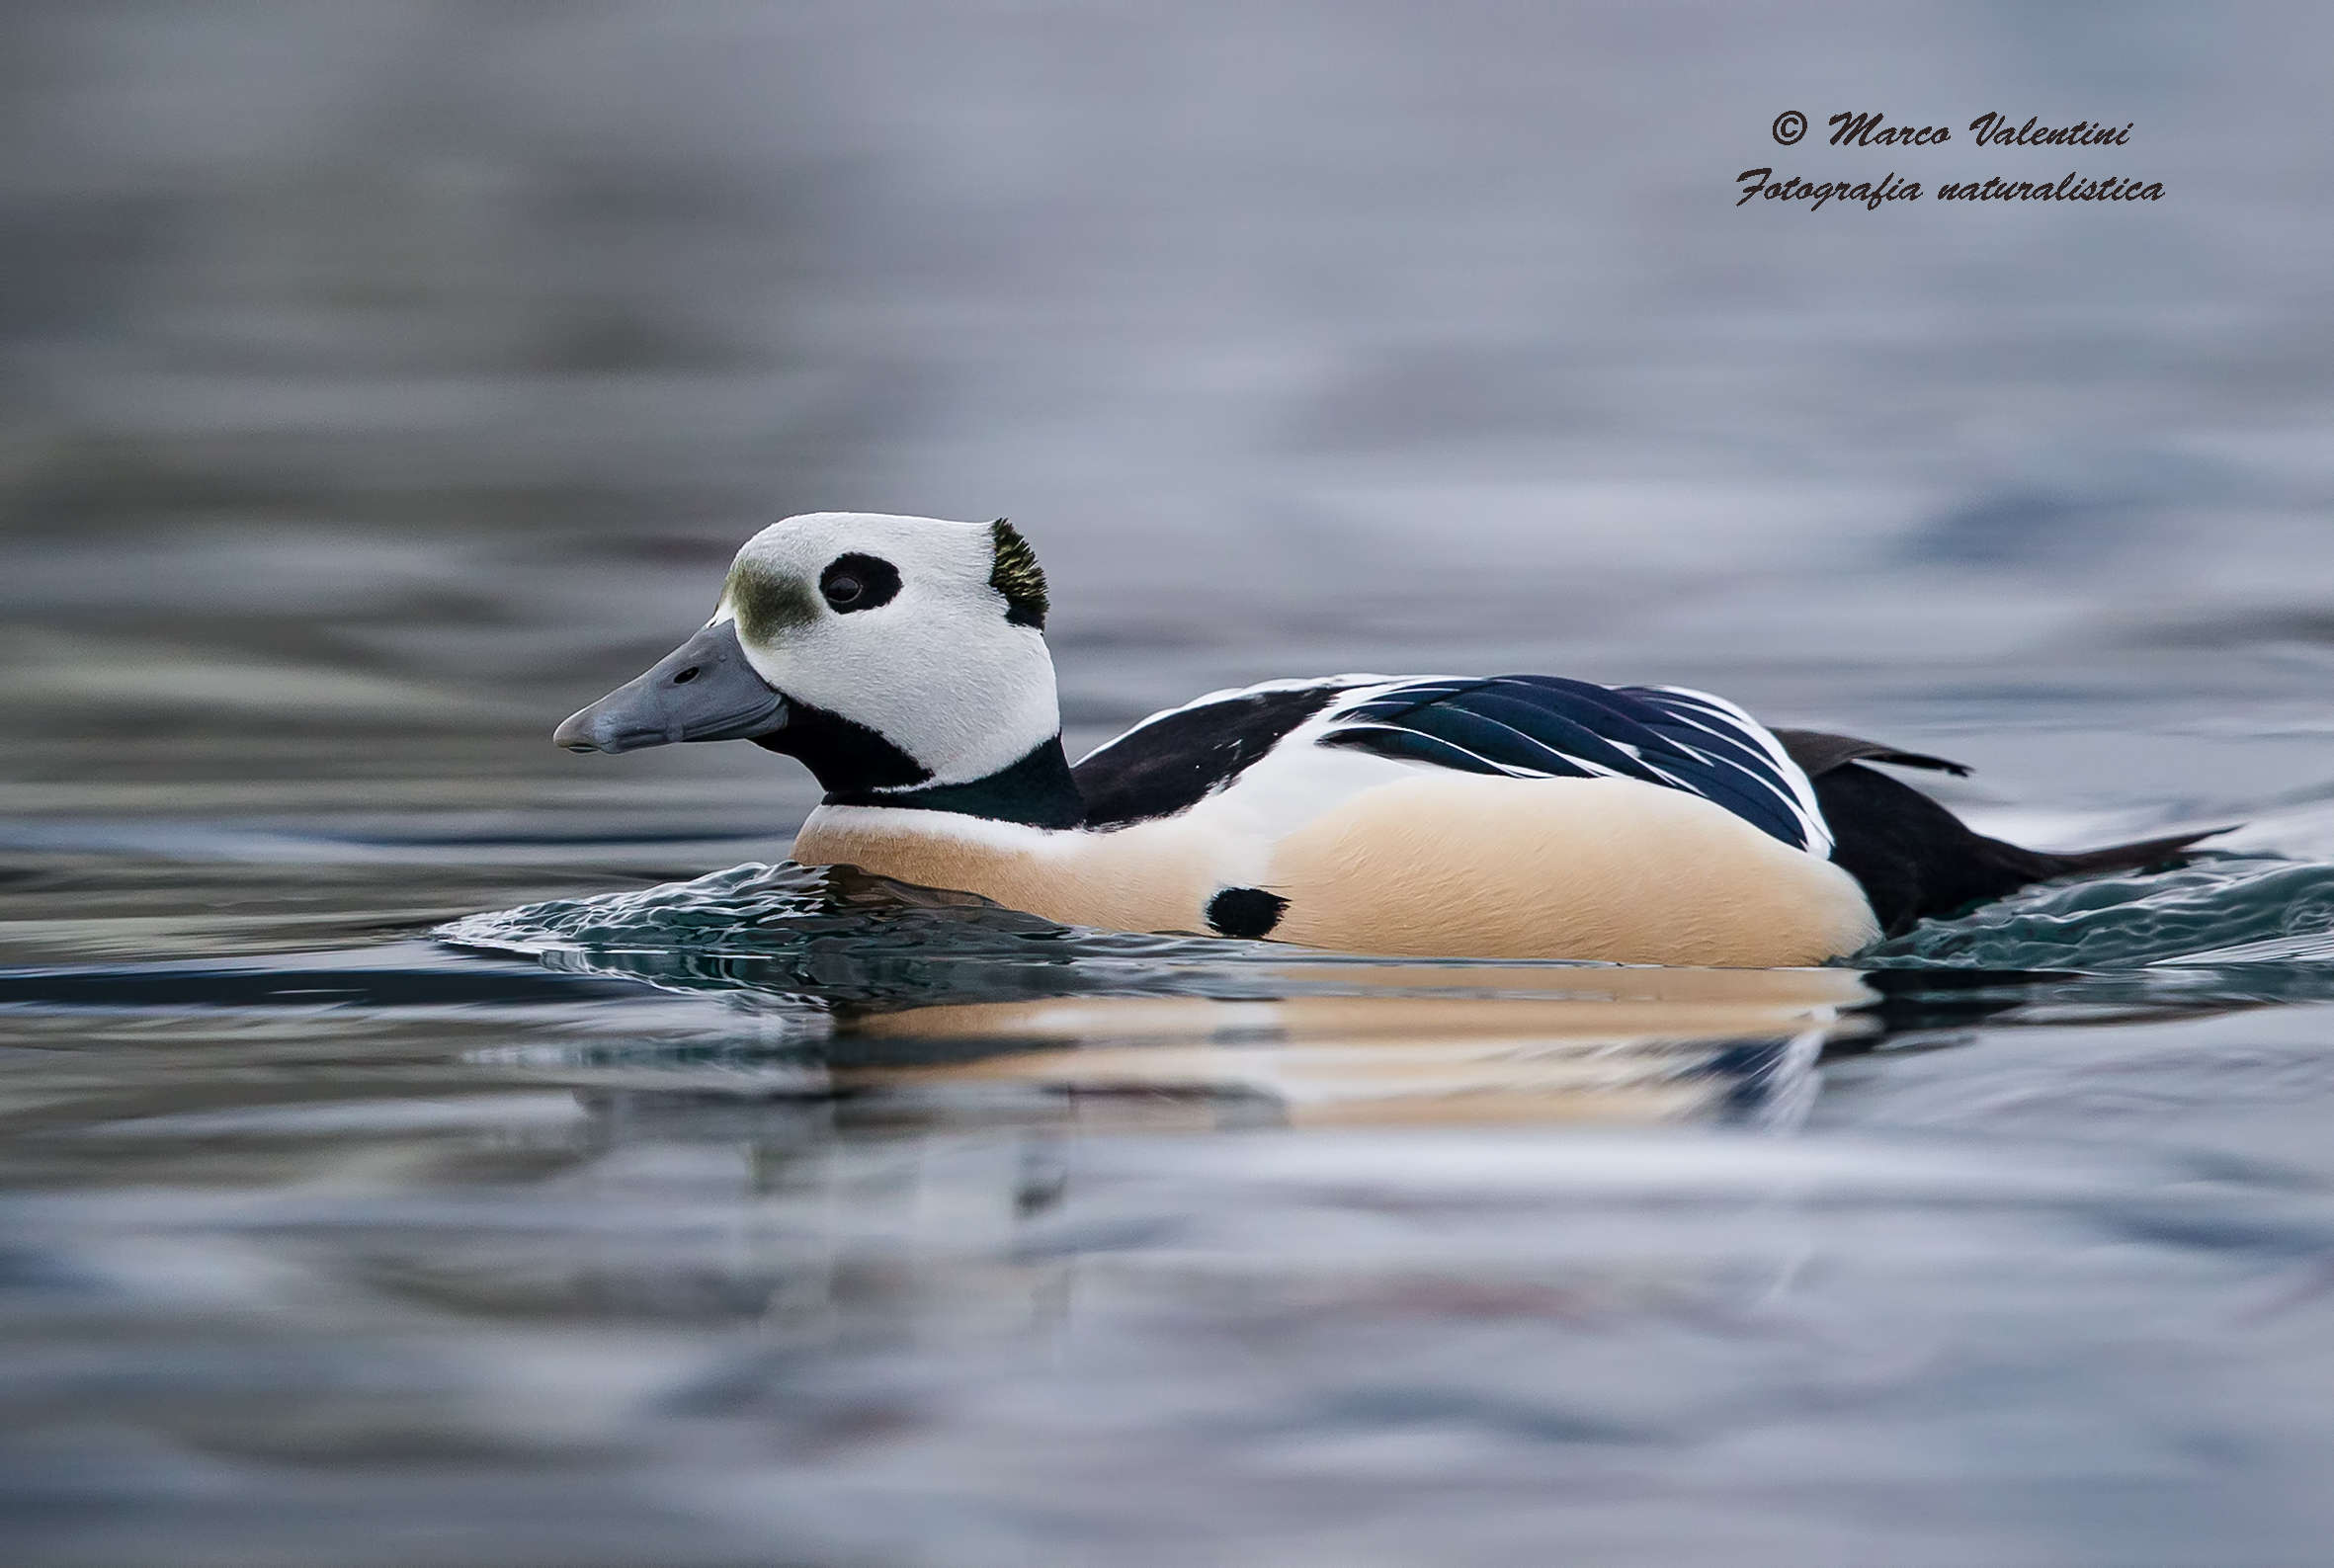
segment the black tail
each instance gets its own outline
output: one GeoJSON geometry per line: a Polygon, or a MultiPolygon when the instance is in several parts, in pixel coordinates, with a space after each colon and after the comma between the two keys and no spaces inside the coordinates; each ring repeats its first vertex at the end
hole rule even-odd
{"type": "Polygon", "coordinates": [[[1901,935],[1923,918],[1951,915],[2041,881],[2062,876],[2182,865],[2191,846],[2228,828],[2217,828],[2069,854],[2034,851],[1976,834],[1931,797],[1847,758],[1851,756],[1963,772],[1958,765],[1838,737],[1778,730],[1787,751],[1810,773],[1818,802],[1835,839],[1832,860],[1858,878],[1887,936],[1901,935]]]}
{"type": "Polygon", "coordinates": [[[2124,870],[2136,871],[2170,867],[2188,864],[2187,849],[2204,839],[2232,831],[2236,824],[2081,852],[2058,854],[2029,851],[2018,852],[2049,867],[2042,878],[2124,870]]]}

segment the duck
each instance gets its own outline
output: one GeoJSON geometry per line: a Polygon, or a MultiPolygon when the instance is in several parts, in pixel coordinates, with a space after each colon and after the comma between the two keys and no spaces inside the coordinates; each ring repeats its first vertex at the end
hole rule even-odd
{"type": "Polygon", "coordinates": [[[792,860],[970,894],[1070,926],[1278,942],[1359,954],[1744,967],[1815,966],[2042,880],[2181,864],[2200,832],[2060,855],[1984,837],[1883,768],[1966,775],[1960,763],[1844,735],[1764,725],[1730,701],[1681,686],[1613,686],[1546,675],[1299,677],[1214,692],[1147,717],[1072,764],[1064,751],[1054,667],[1044,637],[1049,592],[1034,548],[1011,523],[818,511],[767,526],[735,554],[711,619],[662,661],[556,726],[556,745],[611,755],[663,744],[742,740],[802,763],[824,792],[792,841],[792,860]]]}

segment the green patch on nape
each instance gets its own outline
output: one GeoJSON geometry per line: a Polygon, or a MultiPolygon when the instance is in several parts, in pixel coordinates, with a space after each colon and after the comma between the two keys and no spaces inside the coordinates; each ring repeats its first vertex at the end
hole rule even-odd
{"type": "Polygon", "coordinates": [[[1029,542],[1003,518],[992,521],[993,562],[988,584],[1006,598],[1008,622],[1042,629],[1049,605],[1044,575],[1029,542]]]}
{"type": "Polygon", "coordinates": [[[820,615],[806,583],[756,560],[741,558],[732,565],[723,594],[734,613],[739,628],[747,641],[769,646],[789,627],[808,624],[820,615]]]}

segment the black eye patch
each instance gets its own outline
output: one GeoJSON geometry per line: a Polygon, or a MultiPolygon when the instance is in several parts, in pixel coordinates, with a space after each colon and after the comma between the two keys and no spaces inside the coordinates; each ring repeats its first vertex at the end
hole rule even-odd
{"type": "Polygon", "coordinates": [[[876,608],[891,601],[900,589],[901,579],[897,569],[889,562],[864,553],[850,552],[840,556],[826,567],[820,578],[820,590],[828,605],[838,613],[851,613],[876,608]]]}

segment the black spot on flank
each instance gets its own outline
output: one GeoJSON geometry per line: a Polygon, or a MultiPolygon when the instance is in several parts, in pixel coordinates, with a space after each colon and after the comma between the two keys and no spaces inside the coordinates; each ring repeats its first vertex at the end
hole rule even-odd
{"type": "Polygon", "coordinates": [[[1253,940],[1264,939],[1276,928],[1288,907],[1288,900],[1261,888],[1233,887],[1218,891],[1207,905],[1206,918],[1210,929],[1227,938],[1253,940]]]}
{"type": "Polygon", "coordinates": [[[1006,619],[1010,623],[1042,629],[1049,608],[1045,577],[1033,549],[1004,517],[992,521],[993,557],[989,585],[1003,596],[1007,604],[1006,619]]]}
{"type": "Polygon", "coordinates": [[[1087,806],[1086,824],[1095,828],[1114,828],[1177,814],[1225,786],[1289,733],[1331,702],[1346,688],[1333,684],[1243,695],[1179,710],[1146,723],[1113,741],[1078,764],[1073,773],[1087,806]]]}
{"type": "Polygon", "coordinates": [[[902,582],[896,567],[882,559],[858,552],[848,552],[831,562],[821,575],[820,590],[828,605],[838,613],[846,614],[875,609],[890,602],[898,593],[902,582]]]}

